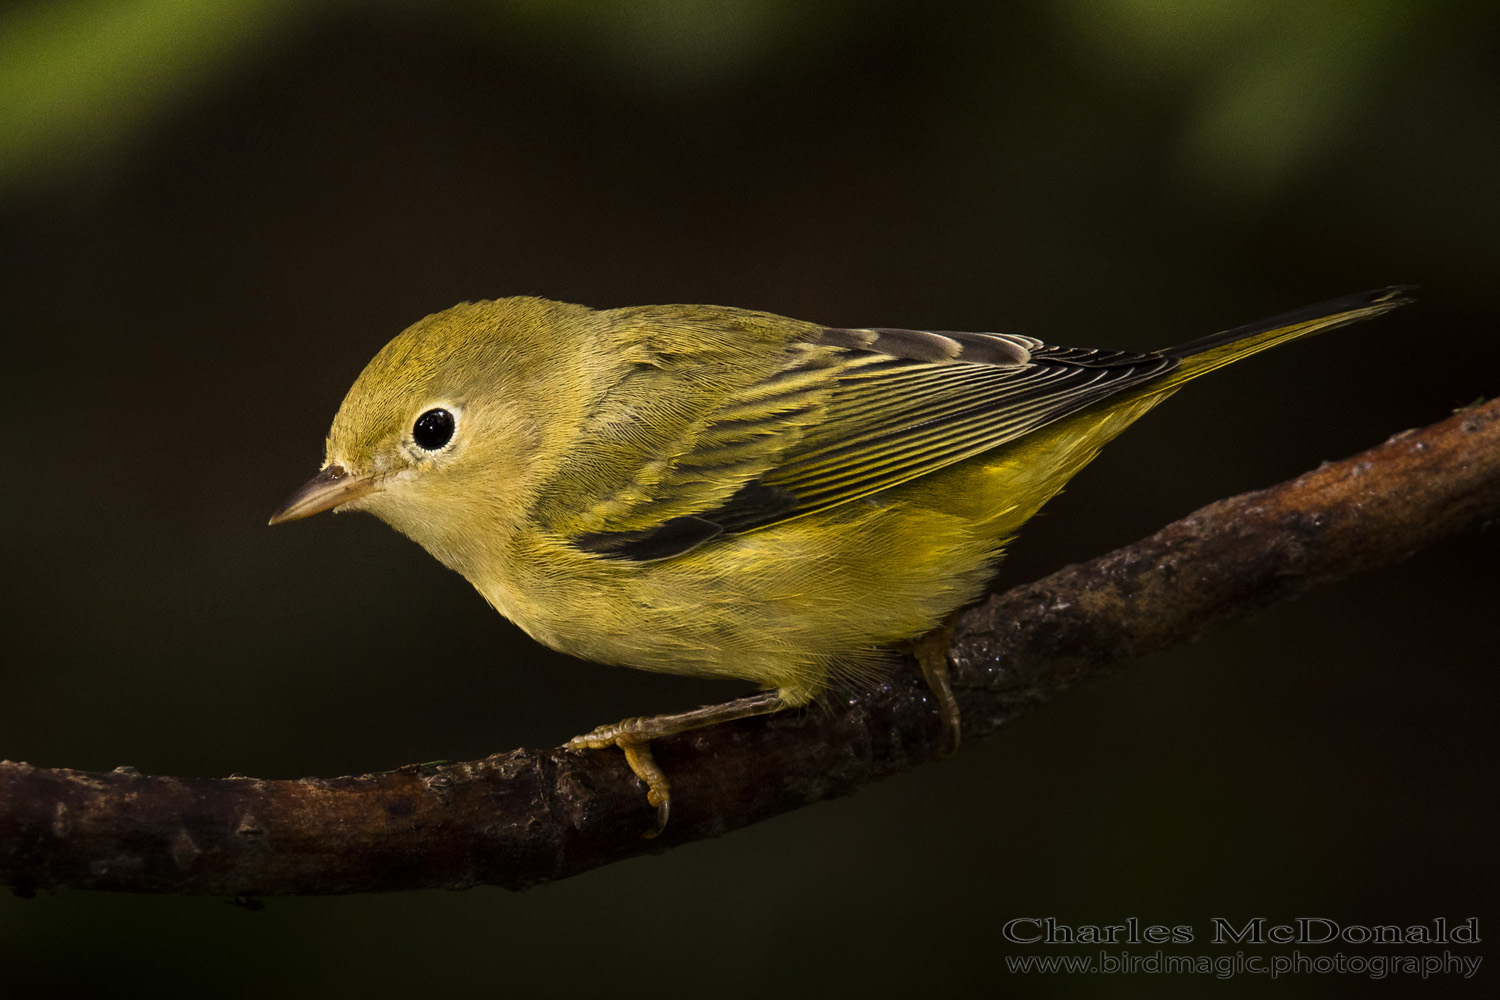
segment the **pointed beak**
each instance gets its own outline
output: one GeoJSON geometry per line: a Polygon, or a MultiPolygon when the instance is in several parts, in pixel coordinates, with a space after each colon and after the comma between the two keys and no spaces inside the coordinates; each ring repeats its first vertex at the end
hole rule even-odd
{"type": "Polygon", "coordinates": [[[306,517],[335,508],[375,491],[377,487],[371,476],[351,474],[340,464],[330,464],[289,497],[287,501],[271,516],[269,524],[274,525],[306,517]]]}

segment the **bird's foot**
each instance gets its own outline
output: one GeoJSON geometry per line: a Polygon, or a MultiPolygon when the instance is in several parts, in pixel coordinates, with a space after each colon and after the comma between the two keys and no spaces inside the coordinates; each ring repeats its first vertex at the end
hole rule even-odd
{"type": "Polygon", "coordinates": [[[912,654],[921,668],[925,681],[935,700],[945,738],[944,744],[937,752],[938,758],[946,758],[956,753],[961,743],[961,714],[950,682],[947,657],[953,634],[952,619],[950,621],[909,642],[912,654]]]}
{"type": "Polygon", "coordinates": [[[599,727],[588,733],[574,738],[564,745],[564,749],[591,750],[620,747],[631,769],[647,787],[647,802],[656,809],[656,826],[642,835],[648,839],[655,838],[664,830],[670,814],[671,785],[651,753],[651,741],[658,739],[736,719],[773,712],[786,704],[781,694],[773,689],[718,705],[704,706],[688,712],[632,718],[599,727]]]}

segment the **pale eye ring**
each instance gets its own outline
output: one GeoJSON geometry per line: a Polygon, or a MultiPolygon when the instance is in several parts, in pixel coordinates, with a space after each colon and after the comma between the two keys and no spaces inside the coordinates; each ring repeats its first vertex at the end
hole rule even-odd
{"type": "Polygon", "coordinates": [[[431,452],[440,450],[451,441],[456,425],[455,416],[448,409],[437,407],[426,411],[417,418],[413,426],[412,433],[413,440],[419,448],[431,452]]]}

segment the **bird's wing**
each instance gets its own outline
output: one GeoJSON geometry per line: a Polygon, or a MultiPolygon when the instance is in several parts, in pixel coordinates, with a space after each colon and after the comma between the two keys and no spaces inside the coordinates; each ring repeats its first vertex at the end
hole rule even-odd
{"type": "Polygon", "coordinates": [[[717,411],[697,422],[691,447],[681,451],[652,484],[652,502],[633,505],[628,523],[611,522],[612,530],[583,532],[574,541],[579,547],[602,556],[647,561],[677,556],[719,535],[753,531],[880,492],[988,451],[1118,392],[1164,374],[1179,363],[1164,355],[1048,346],[1030,338],[996,334],[829,328],[811,334],[786,366],[771,377],[731,394],[717,411]]]}
{"type": "MultiPolygon", "coordinates": [[[[996,448],[1093,403],[1158,376],[1174,367],[1176,362],[1161,355],[1050,346],[1027,338],[990,334],[926,333],[927,338],[951,341],[960,348],[951,360],[923,360],[892,352],[902,347],[886,343],[894,336],[910,339],[912,331],[873,331],[878,338],[848,362],[822,425],[808,435],[786,459],[763,477],[765,484],[794,493],[798,504],[790,516],[797,516],[879,492],[996,448]]],[[[732,530],[745,531],[764,524],[734,522],[732,530]]],[[[839,338],[865,331],[828,331],[839,338]]]]}

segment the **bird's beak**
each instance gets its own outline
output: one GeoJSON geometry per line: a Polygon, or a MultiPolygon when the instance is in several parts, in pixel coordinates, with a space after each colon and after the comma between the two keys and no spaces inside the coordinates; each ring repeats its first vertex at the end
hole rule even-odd
{"type": "Polygon", "coordinates": [[[335,463],[329,465],[292,494],[284,504],[271,516],[269,524],[273,525],[302,518],[337,507],[375,491],[377,487],[372,476],[349,473],[343,466],[335,463]]]}

